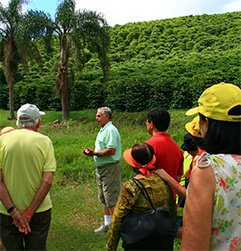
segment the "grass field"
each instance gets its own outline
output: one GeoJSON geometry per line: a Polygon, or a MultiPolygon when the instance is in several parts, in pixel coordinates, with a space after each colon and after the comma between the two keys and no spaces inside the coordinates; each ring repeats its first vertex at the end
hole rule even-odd
{"type": "MultiPolygon", "coordinates": [[[[95,169],[91,158],[82,154],[82,146],[88,146],[93,147],[96,135],[99,129],[98,125],[95,121],[95,110],[86,110],[71,113],[71,120],[67,122],[60,122],[60,124],[54,124],[53,121],[61,119],[61,112],[48,111],[42,119],[42,125],[40,132],[49,136],[53,141],[58,169],[55,175],[54,184],[51,191],[52,200],[54,205],[52,222],[48,240],[48,250],[59,251],[75,250],[84,251],[104,251],[107,238],[107,234],[96,234],[92,231],[101,224],[103,219],[101,207],[97,199],[97,189],[95,181],[95,169]]],[[[139,113],[124,113],[114,112],[113,122],[119,130],[122,140],[122,146],[123,150],[129,148],[135,143],[145,141],[150,137],[147,133],[145,127],[145,112],[139,113]]],[[[184,124],[191,119],[186,117],[184,111],[170,110],[171,118],[171,123],[168,131],[180,146],[182,143],[183,135],[185,131],[184,124]]],[[[16,121],[8,121],[8,112],[0,110],[0,129],[6,126],[15,126],[16,121]]],[[[124,180],[133,176],[132,170],[122,161],[122,179],[124,180]]],[[[174,250],[178,250],[177,246],[174,250]]],[[[175,245],[178,246],[178,241],[175,245]]],[[[119,250],[122,250],[120,246],[119,250]]]]}

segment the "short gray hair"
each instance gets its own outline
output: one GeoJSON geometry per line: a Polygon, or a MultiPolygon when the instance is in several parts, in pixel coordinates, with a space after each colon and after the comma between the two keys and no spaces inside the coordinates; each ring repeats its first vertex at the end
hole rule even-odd
{"type": "Polygon", "coordinates": [[[109,115],[110,120],[112,117],[112,112],[110,108],[108,107],[101,107],[97,109],[97,112],[100,111],[103,113],[101,114],[108,115],[109,115]]]}
{"type": "Polygon", "coordinates": [[[35,128],[37,124],[39,119],[38,119],[34,121],[27,121],[25,122],[17,120],[16,123],[16,125],[20,128],[31,128],[29,129],[35,128]]]}

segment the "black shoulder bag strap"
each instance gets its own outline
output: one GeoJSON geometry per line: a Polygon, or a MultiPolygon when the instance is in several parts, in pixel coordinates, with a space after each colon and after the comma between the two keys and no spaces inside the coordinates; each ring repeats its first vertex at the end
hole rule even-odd
{"type": "Polygon", "coordinates": [[[133,181],[140,190],[143,195],[145,198],[149,203],[153,210],[155,210],[154,206],[151,199],[150,198],[150,197],[144,186],[138,179],[132,178],[133,181]]]}

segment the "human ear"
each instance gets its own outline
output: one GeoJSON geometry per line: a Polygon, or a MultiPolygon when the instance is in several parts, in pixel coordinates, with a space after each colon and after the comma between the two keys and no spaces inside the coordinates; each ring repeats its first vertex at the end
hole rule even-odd
{"type": "Polygon", "coordinates": [[[208,127],[209,123],[208,118],[204,118],[206,119],[200,120],[200,124],[199,122],[200,126],[200,131],[203,138],[206,134],[208,130],[208,127]]]}

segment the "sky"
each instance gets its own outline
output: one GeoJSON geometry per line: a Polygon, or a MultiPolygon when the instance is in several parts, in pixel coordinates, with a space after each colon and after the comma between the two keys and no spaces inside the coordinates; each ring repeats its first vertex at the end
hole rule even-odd
{"type": "MultiPolygon", "coordinates": [[[[76,0],[76,9],[85,9],[95,11],[102,13],[110,26],[118,24],[122,25],[131,22],[147,21],[164,19],[177,17],[191,15],[213,14],[230,12],[241,11],[241,0],[76,0]]],[[[50,14],[54,19],[54,15],[57,6],[60,0],[29,0],[28,9],[41,10],[50,14]]],[[[9,0],[0,0],[1,3],[6,4],[9,0]]]]}

